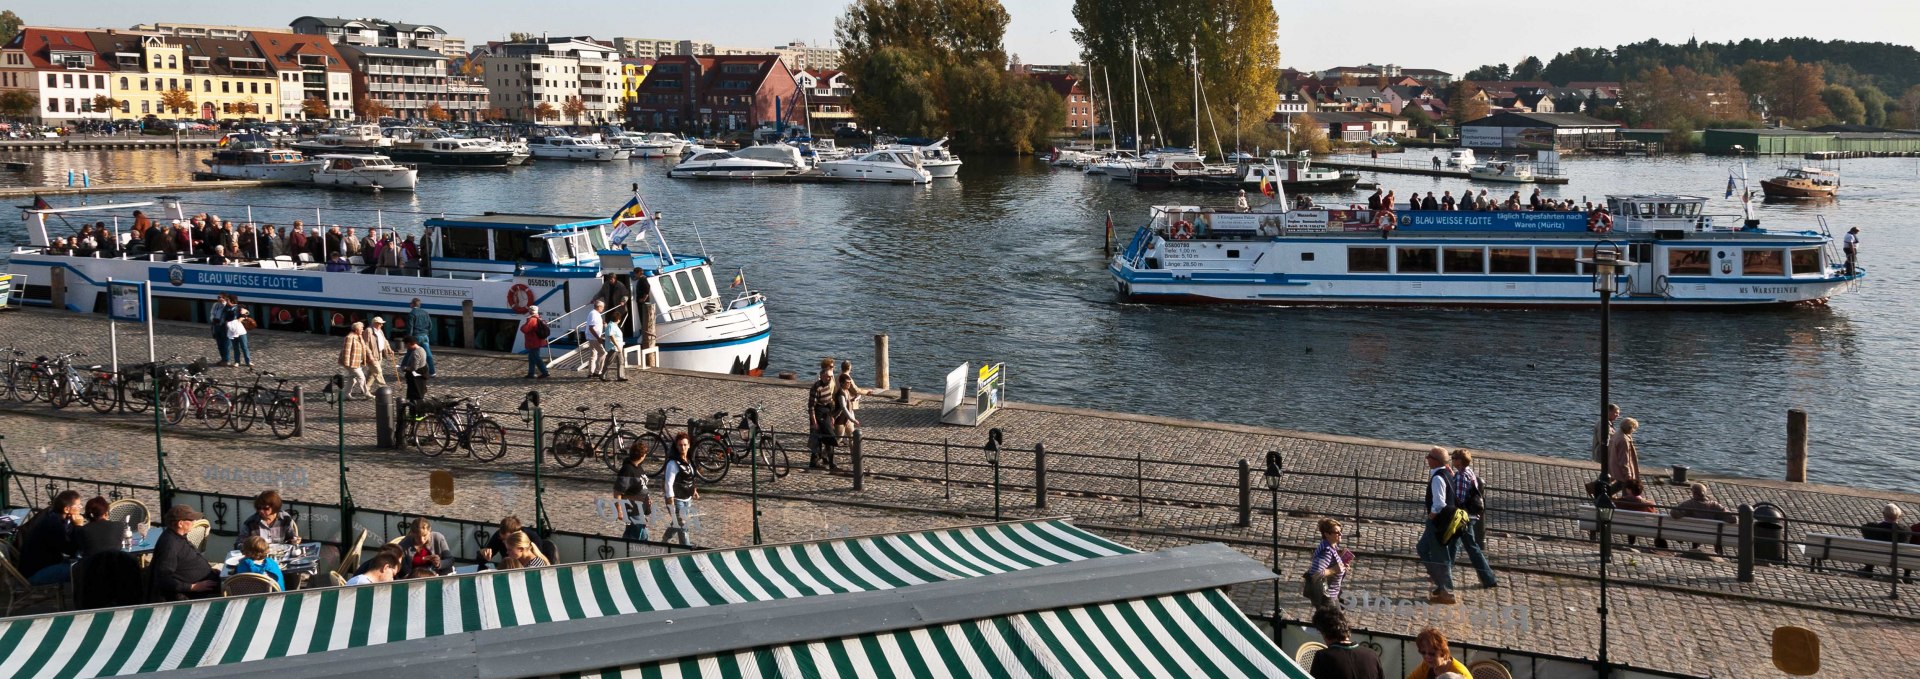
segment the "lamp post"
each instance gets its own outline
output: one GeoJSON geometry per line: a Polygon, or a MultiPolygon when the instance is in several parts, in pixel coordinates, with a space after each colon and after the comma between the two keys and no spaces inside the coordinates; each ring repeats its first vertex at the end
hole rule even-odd
{"type": "MultiPolygon", "coordinates": [[[[1618,290],[1618,277],[1637,264],[1623,256],[1619,245],[1611,241],[1601,241],[1595,245],[1593,257],[1577,260],[1589,267],[1593,274],[1593,290],[1599,294],[1601,311],[1600,346],[1600,419],[1595,431],[1601,431],[1606,425],[1607,405],[1610,401],[1610,300],[1618,290]]],[[[1607,679],[1610,675],[1608,624],[1609,581],[1607,567],[1611,557],[1611,523],[1614,507],[1610,492],[1610,447],[1607,442],[1600,442],[1599,458],[1601,463],[1598,482],[1594,489],[1594,504],[1600,537],[1600,604],[1598,610],[1600,625],[1598,657],[1598,675],[1600,679],[1607,679]]]]}
{"type": "Polygon", "coordinates": [[[1271,540],[1272,570],[1275,576],[1272,626],[1275,644],[1280,641],[1280,575],[1278,549],[1279,543],[1277,492],[1283,471],[1283,461],[1279,451],[1267,451],[1264,479],[1270,492],[1271,528],[1271,540]]]}
{"type": "Polygon", "coordinates": [[[984,448],[986,458],[993,470],[994,512],[995,521],[1002,521],[1001,488],[1001,448],[1004,437],[1003,431],[998,428],[991,428],[988,434],[988,440],[984,448]]]}
{"type": "Polygon", "coordinates": [[[325,402],[335,406],[338,437],[337,442],[337,457],[338,493],[341,510],[341,523],[343,527],[352,525],[353,501],[348,480],[348,469],[345,458],[346,452],[344,429],[345,377],[337,372],[329,381],[322,393],[325,402]]]}
{"type": "Polygon", "coordinates": [[[517,409],[524,423],[530,423],[533,431],[534,469],[533,474],[536,530],[544,537],[550,534],[551,528],[544,505],[544,488],[543,471],[544,461],[542,412],[539,392],[530,389],[517,409]]]}
{"type": "Polygon", "coordinates": [[[752,538],[754,546],[762,544],[761,519],[758,494],[758,465],[760,440],[760,431],[757,408],[748,408],[743,415],[744,424],[750,428],[749,447],[747,452],[750,463],[751,479],[750,489],[752,520],[752,538]]]}

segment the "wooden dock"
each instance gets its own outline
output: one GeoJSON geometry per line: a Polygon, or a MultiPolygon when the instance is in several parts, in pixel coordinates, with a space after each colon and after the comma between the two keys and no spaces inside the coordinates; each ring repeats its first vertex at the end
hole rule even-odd
{"type": "MultiPolygon", "coordinates": [[[[1344,155],[1312,159],[1316,165],[1343,170],[1359,170],[1472,180],[1467,170],[1432,166],[1429,160],[1371,158],[1354,155],[1344,155]]],[[[1565,175],[1536,173],[1534,183],[1563,185],[1570,182],[1565,175]]],[[[1509,184],[1513,182],[1485,182],[1490,183],[1509,184]]]]}
{"type": "Polygon", "coordinates": [[[117,184],[98,184],[87,188],[58,186],[0,188],[0,198],[17,198],[35,196],[61,196],[130,193],[152,193],[161,194],[177,192],[285,186],[292,186],[296,183],[283,180],[225,180],[185,182],[117,184]]]}
{"type": "Polygon", "coordinates": [[[82,136],[47,139],[0,139],[0,152],[28,152],[58,150],[191,149],[215,148],[220,136],[175,137],[150,135],[109,136],[82,136]]]}

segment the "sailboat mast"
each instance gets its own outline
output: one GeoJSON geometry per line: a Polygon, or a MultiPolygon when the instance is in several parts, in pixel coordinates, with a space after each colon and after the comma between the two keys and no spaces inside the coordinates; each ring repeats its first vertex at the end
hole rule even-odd
{"type": "Polygon", "coordinates": [[[1197,35],[1190,45],[1190,62],[1193,78],[1193,84],[1194,92],[1193,96],[1194,118],[1194,141],[1193,148],[1196,153],[1201,153],[1200,124],[1200,94],[1197,61],[1197,35]]]}
{"type": "Polygon", "coordinates": [[[1108,74],[1109,72],[1107,67],[1103,65],[1102,70],[1102,77],[1103,85],[1107,86],[1109,105],[1108,114],[1110,134],[1113,149],[1118,151],[1119,147],[1117,141],[1117,126],[1111,118],[1113,114],[1112,90],[1108,74]]]}
{"type": "Polygon", "coordinates": [[[1097,151],[1097,134],[1092,122],[1098,120],[1098,101],[1096,81],[1093,77],[1091,63],[1089,62],[1086,67],[1088,94],[1090,115],[1088,132],[1092,141],[1093,149],[1097,151]]]}
{"type": "Polygon", "coordinates": [[[1136,36],[1132,38],[1133,103],[1135,153],[1141,152],[1140,141],[1139,90],[1139,67],[1136,36]]]}

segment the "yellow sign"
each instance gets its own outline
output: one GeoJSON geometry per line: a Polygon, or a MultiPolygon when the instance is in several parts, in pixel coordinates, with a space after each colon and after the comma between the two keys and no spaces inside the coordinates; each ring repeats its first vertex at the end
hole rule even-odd
{"type": "Polygon", "coordinates": [[[1772,652],[1774,665],[1784,673],[1794,676],[1811,676],[1817,674],[1820,668],[1820,640],[1816,633],[1802,627],[1782,626],[1775,629],[1772,635],[1772,652]]]}
{"type": "Polygon", "coordinates": [[[453,504],[455,497],[453,477],[449,471],[439,470],[430,472],[430,497],[435,504],[444,506],[453,504]]]}

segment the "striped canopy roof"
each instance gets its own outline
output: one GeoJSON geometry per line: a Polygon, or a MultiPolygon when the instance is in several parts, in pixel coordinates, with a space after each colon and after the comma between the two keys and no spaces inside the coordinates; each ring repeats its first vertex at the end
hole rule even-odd
{"type": "Polygon", "coordinates": [[[0,679],[82,679],[215,665],[352,648],[473,631],[619,614],[888,589],[1020,570],[1135,551],[1059,521],[1040,521],[568,565],[401,582],[0,620],[0,648],[10,649],[0,664],[0,679]]]}

